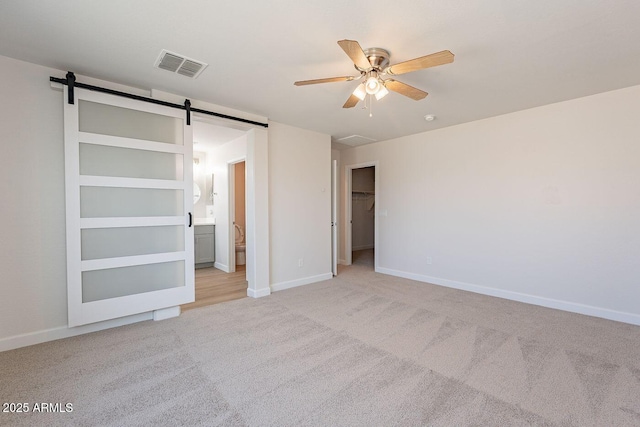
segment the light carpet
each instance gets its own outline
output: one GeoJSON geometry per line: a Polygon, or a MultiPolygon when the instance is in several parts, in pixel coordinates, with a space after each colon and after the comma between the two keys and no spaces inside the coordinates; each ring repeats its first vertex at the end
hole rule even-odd
{"type": "Polygon", "coordinates": [[[368,266],[345,267],[336,279],[279,292],[262,299],[249,298],[188,311],[178,318],[157,322],[151,321],[1,353],[0,401],[73,403],[73,413],[0,414],[0,425],[51,426],[85,425],[90,426],[184,425],[195,426],[391,426],[395,425],[470,426],[640,426],[640,327],[470,293],[374,273],[368,266]]]}

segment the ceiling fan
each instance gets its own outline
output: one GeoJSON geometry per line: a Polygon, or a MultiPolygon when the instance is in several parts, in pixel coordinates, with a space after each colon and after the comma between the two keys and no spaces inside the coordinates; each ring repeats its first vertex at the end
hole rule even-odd
{"type": "Polygon", "coordinates": [[[415,100],[420,100],[426,97],[428,93],[392,78],[383,78],[387,76],[394,76],[453,62],[454,56],[450,51],[446,50],[389,66],[389,59],[390,55],[387,50],[379,48],[371,48],[363,50],[356,40],[339,40],[338,44],[354,63],[355,68],[359,71],[361,75],[298,81],[293,84],[297,86],[344,81],[363,80],[344,104],[342,108],[352,108],[360,101],[365,99],[367,94],[375,96],[378,101],[388,94],[390,90],[415,100]]]}

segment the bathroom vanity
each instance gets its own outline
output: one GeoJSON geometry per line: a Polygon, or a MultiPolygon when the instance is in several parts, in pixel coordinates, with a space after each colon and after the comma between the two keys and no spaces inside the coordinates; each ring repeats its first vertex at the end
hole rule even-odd
{"type": "Polygon", "coordinates": [[[213,267],[215,259],[215,225],[212,223],[200,223],[196,221],[194,229],[195,261],[195,269],[200,268],[213,267]]]}

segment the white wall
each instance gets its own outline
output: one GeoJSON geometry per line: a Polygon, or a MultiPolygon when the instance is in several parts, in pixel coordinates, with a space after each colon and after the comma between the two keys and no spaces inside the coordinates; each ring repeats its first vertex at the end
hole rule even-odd
{"type": "MultiPolygon", "coordinates": [[[[0,140],[2,147],[0,158],[0,234],[2,241],[0,256],[0,351],[8,349],[146,319],[152,316],[138,315],[98,324],[88,325],[70,330],[67,325],[65,215],[62,92],[51,88],[49,76],[64,77],[66,72],[36,65],[0,56],[0,79],[11,84],[0,85],[0,114],[2,121],[0,128],[0,140]]],[[[83,82],[148,96],[148,92],[77,75],[83,82]]]]}
{"type": "MultiPolygon", "coordinates": [[[[209,199],[210,193],[207,192],[207,184],[210,179],[210,174],[207,170],[207,156],[206,152],[194,151],[193,156],[194,159],[198,159],[199,163],[193,165],[193,180],[199,187],[201,192],[201,196],[197,203],[194,204],[193,213],[194,218],[206,218],[206,206],[211,203],[209,199]]],[[[197,122],[193,124],[196,126],[197,122]]]]}
{"type": "Polygon", "coordinates": [[[342,153],[342,163],[346,165],[375,160],[379,162],[379,211],[386,210],[389,216],[379,216],[379,236],[376,247],[381,272],[624,321],[640,325],[640,261],[640,125],[640,86],[628,88],[347,150],[342,153]]]}
{"type": "MultiPolygon", "coordinates": [[[[68,329],[67,317],[63,127],[63,92],[51,88],[49,76],[65,77],[66,71],[52,69],[0,56],[0,79],[11,84],[0,85],[0,140],[2,147],[0,158],[0,234],[2,243],[0,251],[0,351],[50,340],[79,334],[151,318],[149,313],[68,329]]],[[[252,257],[255,267],[248,271],[252,296],[269,295],[269,263],[267,130],[253,129],[248,132],[249,159],[247,167],[247,195],[255,199],[247,201],[247,216],[252,215],[254,223],[249,231],[255,244],[246,256],[252,257]]],[[[150,97],[151,92],[77,75],[79,81],[150,97]]],[[[267,119],[193,100],[193,106],[263,122],[267,119]]],[[[158,91],[160,97],[170,96],[158,91]]]]}
{"type": "Polygon", "coordinates": [[[338,224],[338,230],[337,234],[338,240],[338,255],[338,264],[346,264],[346,260],[340,256],[344,251],[343,246],[343,241],[341,233],[341,226],[342,200],[340,196],[342,189],[341,185],[342,179],[342,175],[343,169],[341,159],[341,150],[331,148],[331,161],[337,161],[337,198],[336,196],[337,204],[337,216],[336,221],[338,224]]]}
{"type": "Polygon", "coordinates": [[[269,194],[270,221],[271,288],[275,291],[327,279],[332,277],[331,268],[331,143],[329,135],[309,131],[273,122],[269,124],[269,194]],[[303,265],[299,266],[300,258],[303,265]]]}
{"type": "Polygon", "coordinates": [[[265,129],[254,128],[247,133],[247,157],[245,165],[246,175],[246,224],[245,239],[247,243],[246,250],[247,265],[246,274],[249,285],[247,292],[249,297],[262,297],[270,294],[270,270],[271,266],[270,243],[270,217],[269,172],[270,168],[269,159],[269,132],[265,129]]]}
{"type": "Polygon", "coordinates": [[[21,62],[0,56],[0,97],[0,114],[2,121],[0,132],[2,151],[0,158],[0,234],[2,241],[0,248],[0,338],[66,325],[67,320],[66,301],[65,213],[62,93],[50,88],[49,75],[64,76],[62,72],[21,62]]]}
{"type": "Polygon", "coordinates": [[[352,191],[357,192],[355,191],[375,192],[375,167],[370,166],[354,169],[352,171],[352,191]]]}
{"type": "Polygon", "coordinates": [[[234,233],[229,215],[229,178],[228,167],[230,162],[236,162],[247,157],[247,136],[244,135],[237,139],[222,145],[207,153],[207,165],[206,169],[208,174],[214,174],[214,205],[214,214],[216,222],[215,233],[215,267],[227,272],[230,272],[230,256],[235,256],[235,251],[230,255],[229,243],[231,238],[229,232],[234,233]]]}

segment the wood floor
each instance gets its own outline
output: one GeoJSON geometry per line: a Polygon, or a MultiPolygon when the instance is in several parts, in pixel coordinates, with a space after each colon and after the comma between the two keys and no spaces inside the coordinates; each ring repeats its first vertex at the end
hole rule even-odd
{"type": "Polygon", "coordinates": [[[247,297],[246,266],[237,265],[235,273],[226,273],[223,271],[212,267],[199,269],[195,269],[195,302],[181,306],[182,311],[218,303],[247,297]]]}
{"type": "MultiPolygon", "coordinates": [[[[195,302],[181,306],[182,311],[247,297],[246,265],[238,265],[235,273],[226,273],[223,271],[212,267],[199,269],[195,269],[195,302]]],[[[352,263],[355,264],[373,266],[374,252],[373,248],[368,250],[354,251],[352,257],[352,263]]]]}
{"type": "MultiPolygon", "coordinates": [[[[199,269],[195,269],[195,302],[181,306],[182,311],[247,297],[246,265],[238,266],[235,273],[226,273],[223,271],[212,267],[199,269]]],[[[374,253],[373,249],[353,251],[352,260],[353,264],[373,266],[374,253]]]]}

